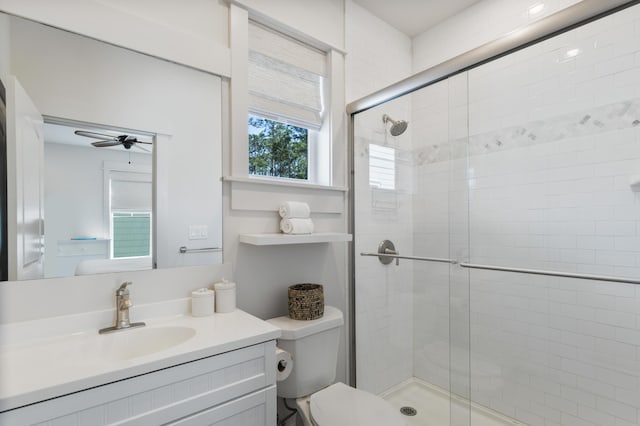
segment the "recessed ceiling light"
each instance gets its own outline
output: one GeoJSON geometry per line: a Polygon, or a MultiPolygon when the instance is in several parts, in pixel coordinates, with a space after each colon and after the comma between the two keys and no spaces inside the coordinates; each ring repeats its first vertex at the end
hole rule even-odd
{"type": "Polygon", "coordinates": [[[544,10],[545,6],[545,4],[543,3],[537,3],[532,5],[528,8],[528,12],[530,16],[533,16],[538,14],[544,10]]]}
{"type": "Polygon", "coordinates": [[[580,49],[575,48],[568,50],[565,54],[565,56],[569,58],[577,56],[580,52],[580,49]]]}

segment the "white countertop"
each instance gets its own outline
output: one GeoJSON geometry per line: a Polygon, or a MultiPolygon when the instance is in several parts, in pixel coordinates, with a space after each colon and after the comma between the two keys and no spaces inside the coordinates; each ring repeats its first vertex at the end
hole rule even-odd
{"type": "MultiPolygon", "coordinates": [[[[231,313],[217,314],[207,317],[195,318],[187,314],[168,315],[152,318],[131,314],[131,321],[146,321],[146,327],[115,332],[120,335],[130,333],[132,338],[137,330],[167,327],[187,327],[195,330],[195,334],[186,341],[166,349],[146,355],[125,359],[117,359],[118,348],[109,348],[105,351],[106,337],[115,335],[98,335],[98,327],[81,330],[79,325],[73,326],[73,322],[83,324],[83,317],[59,318],[4,325],[0,330],[0,412],[145,373],[275,339],[280,336],[280,330],[270,324],[240,310],[231,313]],[[57,325],[58,333],[51,333],[52,325],[57,325]]],[[[113,325],[103,319],[113,315],[109,312],[102,312],[99,316],[103,327],[113,325]]],[[[94,314],[89,323],[96,322],[94,314]]],[[[142,308],[138,314],[145,312],[142,308]]]]}

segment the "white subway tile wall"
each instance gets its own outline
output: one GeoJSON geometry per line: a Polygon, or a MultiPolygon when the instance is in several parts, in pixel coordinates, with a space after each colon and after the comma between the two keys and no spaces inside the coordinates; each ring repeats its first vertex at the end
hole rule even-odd
{"type": "MultiPolygon", "coordinates": [[[[355,116],[356,183],[356,253],[375,250],[380,239],[391,238],[402,253],[469,260],[473,262],[640,278],[640,195],[629,186],[640,179],[640,6],[636,6],[355,116]],[[397,148],[397,190],[379,191],[369,186],[367,148],[372,143],[397,148]],[[396,139],[384,134],[381,114],[410,121],[408,133],[396,139]]],[[[640,424],[640,286],[625,284],[473,270],[467,271],[441,264],[401,261],[400,267],[381,265],[376,258],[356,257],[357,387],[377,393],[414,376],[531,425],[627,426],[640,424]]]]}
{"type": "MultiPolygon", "coordinates": [[[[354,242],[356,254],[356,348],[357,364],[356,371],[358,388],[379,393],[413,376],[413,270],[406,262],[399,269],[393,265],[383,265],[374,257],[359,257],[360,252],[375,252],[381,239],[392,239],[400,251],[411,251],[413,235],[411,170],[411,127],[401,136],[393,137],[386,132],[382,117],[384,113],[397,120],[410,120],[411,104],[406,98],[358,115],[355,119],[355,153],[356,226],[354,242]],[[396,158],[395,190],[372,188],[369,177],[369,148],[371,144],[394,149],[396,158]]],[[[411,71],[411,39],[350,0],[345,3],[346,11],[346,37],[348,54],[345,60],[347,102],[352,101],[410,75],[411,71]]]]}
{"type": "MultiPolygon", "coordinates": [[[[382,119],[384,113],[398,119],[409,119],[411,105],[408,98],[404,98],[385,105],[384,110],[374,109],[358,115],[355,120],[356,134],[355,145],[355,208],[357,216],[355,246],[356,253],[377,252],[380,240],[391,239],[399,251],[408,253],[413,243],[412,178],[413,165],[410,158],[411,129],[396,137],[390,135],[382,119]],[[395,189],[379,189],[371,185],[369,177],[370,149],[372,145],[393,149],[395,153],[396,182],[395,189]]],[[[356,368],[358,388],[377,394],[413,376],[413,269],[403,261],[402,267],[381,264],[376,257],[362,257],[357,255],[355,261],[356,277],[356,353],[358,358],[356,368]]]]}
{"type": "MultiPolygon", "coordinates": [[[[447,126],[456,107],[445,81],[413,94],[415,186],[414,209],[414,251],[421,255],[464,258],[464,251],[456,251],[456,238],[448,234],[467,214],[454,197],[466,194],[455,187],[457,172],[468,178],[469,257],[471,262],[640,278],[640,195],[629,186],[640,177],[640,5],[471,70],[468,74],[468,128],[453,129],[447,126]],[[464,132],[468,131],[469,162],[461,167],[466,157],[464,132]]],[[[470,383],[472,400],[532,425],[561,425],[612,426],[640,424],[640,286],[624,284],[473,270],[470,274],[470,383]]],[[[449,296],[449,268],[424,264],[415,266],[414,345],[415,376],[443,387],[455,384],[456,370],[452,364],[452,383],[448,376],[450,354],[465,350],[455,344],[456,319],[448,315],[466,302],[449,296]]]]}

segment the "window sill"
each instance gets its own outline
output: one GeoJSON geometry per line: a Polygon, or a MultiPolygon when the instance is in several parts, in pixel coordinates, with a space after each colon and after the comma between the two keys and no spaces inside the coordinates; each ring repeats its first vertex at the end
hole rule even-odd
{"type": "Polygon", "coordinates": [[[347,192],[349,188],[333,186],[326,185],[322,185],[304,182],[300,182],[290,179],[283,179],[263,177],[245,177],[225,176],[222,181],[229,182],[235,182],[255,184],[271,186],[278,186],[308,189],[313,189],[329,191],[347,192]]]}

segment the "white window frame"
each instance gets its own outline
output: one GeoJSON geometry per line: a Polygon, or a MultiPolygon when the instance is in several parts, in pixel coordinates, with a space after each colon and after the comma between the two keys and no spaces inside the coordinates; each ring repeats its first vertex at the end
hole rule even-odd
{"type": "MultiPolygon", "coordinates": [[[[104,229],[108,229],[109,241],[109,258],[114,260],[112,212],[111,203],[111,181],[113,173],[130,173],[133,175],[140,174],[140,181],[150,182],[152,186],[152,192],[155,191],[153,181],[153,174],[152,167],[146,165],[142,166],[119,162],[105,161],[103,164],[103,185],[104,209],[103,213],[104,229]]],[[[153,255],[153,241],[155,237],[154,232],[154,223],[156,220],[153,213],[154,209],[152,205],[151,212],[151,227],[150,246],[151,248],[150,259],[153,255]]],[[[135,257],[138,258],[143,258],[148,256],[135,257]]],[[[120,259],[127,259],[125,258],[117,258],[120,259]]]]}
{"type": "Polygon", "coordinates": [[[369,143],[369,186],[373,189],[378,190],[395,191],[397,184],[397,148],[373,143],[369,143]]]}
{"type": "Polygon", "coordinates": [[[270,182],[277,180],[279,184],[301,185],[310,187],[345,189],[347,182],[346,127],[346,117],[344,113],[344,52],[317,39],[301,34],[293,29],[266,19],[258,13],[246,9],[235,4],[230,4],[230,44],[232,55],[231,76],[228,97],[231,112],[229,134],[230,142],[229,146],[230,162],[229,169],[225,170],[226,180],[249,179],[255,182],[270,182]],[[248,156],[248,130],[247,123],[250,112],[249,106],[248,83],[249,19],[263,24],[277,31],[290,36],[321,50],[327,52],[327,78],[328,84],[324,85],[324,95],[326,111],[322,126],[314,143],[309,142],[309,171],[307,180],[265,177],[249,175],[248,156]]]}

